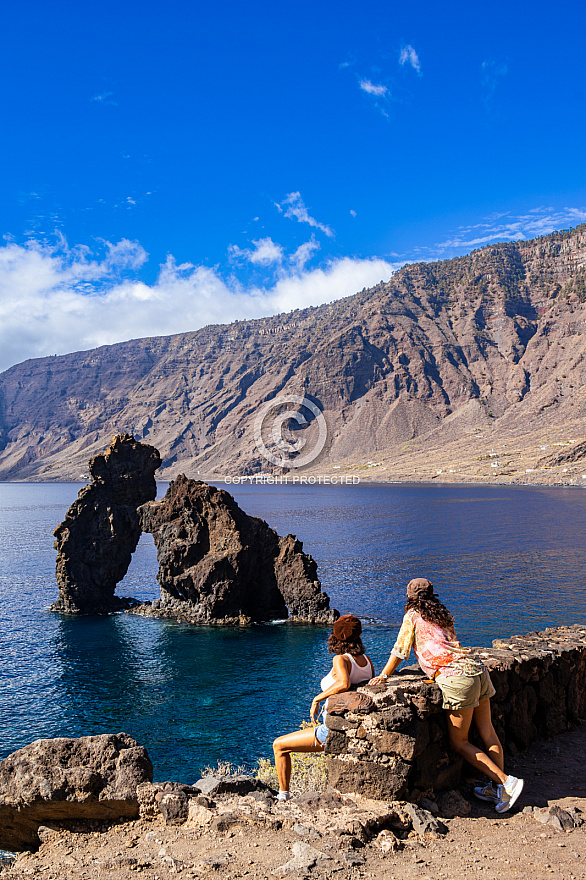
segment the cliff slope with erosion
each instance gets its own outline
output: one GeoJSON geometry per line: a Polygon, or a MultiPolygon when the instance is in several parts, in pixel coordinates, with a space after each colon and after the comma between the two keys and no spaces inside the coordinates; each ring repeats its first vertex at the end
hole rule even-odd
{"type": "Polygon", "coordinates": [[[132,341],[85,352],[24,362],[0,375],[0,480],[60,480],[85,478],[87,457],[101,450],[113,433],[126,431],[158,448],[163,456],[162,477],[254,474],[274,469],[257,452],[253,423],[263,403],[282,393],[306,394],[322,407],[328,424],[328,442],[311,469],[318,474],[352,473],[376,479],[496,480],[581,483],[586,467],[586,377],[586,225],[526,242],[496,244],[452,260],[406,266],[388,282],[333,303],[260,320],[208,327],[196,332],[132,341]]]}

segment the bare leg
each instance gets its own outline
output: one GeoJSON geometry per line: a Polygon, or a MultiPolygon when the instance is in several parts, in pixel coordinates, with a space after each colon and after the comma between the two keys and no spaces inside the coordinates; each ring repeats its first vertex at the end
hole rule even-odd
{"type": "Polygon", "coordinates": [[[487,754],[500,770],[504,772],[504,755],[501,743],[492,724],[491,715],[490,700],[486,698],[480,701],[479,706],[474,709],[474,722],[482,740],[487,754]]]}
{"type": "Polygon", "coordinates": [[[291,777],[291,760],[290,756],[292,752],[323,752],[323,745],[316,741],[314,729],[306,729],[281,736],[274,741],[273,745],[275,764],[281,791],[288,791],[291,777]]]}
{"type": "Polygon", "coordinates": [[[502,784],[506,781],[507,776],[499,766],[481,749],[469,742],[468,735],[475,709],[469,708],[463,710],[453,711],[448,711],[447,716],[450,747],[474,767],[484,773],[495,783],[502,784]]]}

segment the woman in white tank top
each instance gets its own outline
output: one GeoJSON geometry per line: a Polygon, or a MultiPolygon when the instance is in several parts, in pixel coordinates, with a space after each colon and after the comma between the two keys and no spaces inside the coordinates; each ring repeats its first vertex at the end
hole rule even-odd
{"type": "MultiPolygon", "coordinates": [[[[334,655],[332,669],[321,681],[321,691],[313,700],[311,706],[311,720],[317,722],[320,711],[320,703],[324,702],[327,709],[327,697],[349,690],[350,686],[368,682],[374,675],[374,668],[371,660],[364,652],[364,648],[360,637],[362,629],[360,621],[352,615],[344,615],[334,623],[333,632],[328,639],[328,651],[334,655]]],[[[289,789],[291,774],[291,752],[319,752],[323,751],[327,735],[326,716],[324,715],[323,723],[316,728],[296,731],[278,738],[273,743],[275,762],[280,788],[277,800],[285,801],[289,799],[289,789]]]]}

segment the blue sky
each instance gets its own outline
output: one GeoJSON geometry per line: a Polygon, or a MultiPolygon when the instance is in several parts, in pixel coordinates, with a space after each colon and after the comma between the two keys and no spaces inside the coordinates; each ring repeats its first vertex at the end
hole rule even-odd
{"type": "Polygon", "coordinates": [[[4,6],[0,45],[2,129],[0,149],[0,370],[28,357],[79,349],[132,337],[194,329],[207,323],[257,316],[330,300],[378,282],[407,260],[447,258],[494,240],[525,238],[586,221],[584,4],[570,3],[555,9],[546,3],[378,2],[217,3],[171,2],[24,2],[4,6]]]}

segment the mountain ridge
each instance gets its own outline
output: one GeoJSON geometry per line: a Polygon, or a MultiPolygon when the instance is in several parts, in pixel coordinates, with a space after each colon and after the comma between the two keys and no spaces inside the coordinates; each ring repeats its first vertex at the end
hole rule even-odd
{"type": "Polygon", "coordinates": [[[314,473],[352,473],[376,479],[422,479],[574,483],[581,480],[579,459],[558,465],[539,464],[552,443],[570,447],[586,437],[586,398],[583,392],[586,314],[586,228],[585,224],[528,241],[494,244],[450,260],[406,265],[388,281],[326,305],[163,337],[149,337],[82,352],[25,361],[0,374],[0,480],[61,480],[85,478],[88,458],[106,446],[114,433],[128,432],[160,449],[164,460],[159,477],[168,480],[181,472],[206,478],[279,472],[259,454],[253,427],[262,405],[278,396],[293,394],[311,399],[324,414],[329,432],[325,449],[310,467],[314,473]]]}

